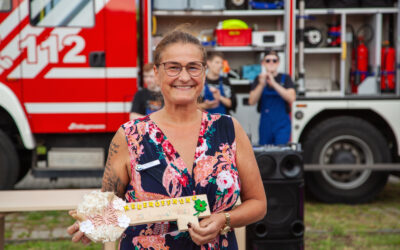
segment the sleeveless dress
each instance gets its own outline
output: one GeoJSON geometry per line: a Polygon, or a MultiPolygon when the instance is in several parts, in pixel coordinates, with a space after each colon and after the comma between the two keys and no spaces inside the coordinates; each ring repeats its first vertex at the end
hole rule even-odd
{"type": "MultiPolygon", "coordinates": [[[[195,155],[192,174],[189,173],[182,158],[158,126],[148,116],[127,122],[123,125],[129,150],[132,176],[130,183],[127,187],[125,195],[126,202],[134,202],[203,194],[207,195],[211,213],[231,210],[240,195],[240,182],[236,165],[236,146],[233,122],[231,116],[203,112],[201,125],[195,155]],[[145,164],[151,162],[159,162],[159,164],[142,170],[134,168],[139,164],[145,164]]],[[[192,240],[189,233],[177,231],[177,222],[164,222],[151,224],[128,227],[122,236],[119,245],[120,249],[172,249],[182,250],[191,249],[211,250],[222,249],[238,249],[235,234],[231,231],[225,235],[219,235],[210,243],[198,247],[192,240]]]]}

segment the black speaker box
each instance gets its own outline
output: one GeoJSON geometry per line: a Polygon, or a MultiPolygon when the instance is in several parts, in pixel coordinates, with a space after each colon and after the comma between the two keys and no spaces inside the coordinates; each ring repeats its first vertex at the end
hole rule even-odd
{"type": "Polygon", "coordinates": [[[298,148],[298,145],[292,145],[290,146],[269,146],[253,147],[260,173],[263,180],[275,180],[298,179],[303,179],[303,162],[301,152],[298,148]]]}
{"type": "Polygon", "coordinates": [[[248,250],[303,250],[304,248],[304,243],[303,239],[282,239],[278,240],[265,240],[253,241],[251,245],[246,248],[248,250]]]}
{"type": "Polygon", "coordinates": [[[246,241],[247,249],[275,249],[274,246],[278,249],[298,249],[302,245],[304,232],[304,191],[303,162],[301,152],[296,144],[295,147],[289,146],[283,146],[281,147],[273,146],[253,147],[263,182],[267,199],[267,215],[261,220],[246,227],[246,241]],[[265,245],[269,248],[261,247],[265,245]]]}
{"type": "Polygon", "coordinates": [[[231,10],[239,10],[248,9],[248,0],[227,0],[225,1],[226,5],[226,9],[231,10]]]}
{"type": "Polygon", "coordinates": [[[290,180],[283,181],[279,180],[263,182],[267,198],[267,215],[261,220],[246,227],[246,236],[248,241],[271,239],[284,239],[299,238],[303,237],[304,231],[304,182],[301,178],[297,180],[290,180]]]}

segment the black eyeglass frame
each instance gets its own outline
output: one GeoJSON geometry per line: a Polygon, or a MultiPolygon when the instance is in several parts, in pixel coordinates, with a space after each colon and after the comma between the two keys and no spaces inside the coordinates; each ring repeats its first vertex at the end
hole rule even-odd
{"type": "Polygon", "coordinates": [[[193,77],[199,77],[204,71],[205,73],[206,67],[207,69],[207,65],[205,62],[199,61],[195,61],[187,63],[184,67],[182,64],[181,64],[177,62],[171,61],[166,61],[168,62],[164,62],[156,64],[157,68],[158,67],[161,65],[163,65],[164,70],[168,76],[173,77],[177,76],[182,72],[183,68],[185,68],[188,74],[193,77]],[[194,75],[189,71],[187,70],[187,66],[193,63],[200,63],[202,67],[202,69],[199,74],[194,75]],[[180,65],[180,67],[179,71],[175,74],[172,75],[167,73],[169,72],[167,70],[164,65],[168,63],[174,63],[178,65],[180,65]]]}
{"type": "Polygon", "coordinates": [[[267,63],[274,62],[272,63],[276,63],[280,60],[276,59],[265,59],[264,61],[267,63]]]}

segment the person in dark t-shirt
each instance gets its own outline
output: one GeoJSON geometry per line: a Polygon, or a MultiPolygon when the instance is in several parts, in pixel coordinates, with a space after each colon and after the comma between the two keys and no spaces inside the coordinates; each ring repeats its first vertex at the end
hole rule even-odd
{"type": "Polygon", "coordinates": [[[130,115],[130,121],[150,114],[160,109],[163,105],[162,97],[159,86],[155,81],[155,79],[153,67],[153,63],[148,63],[143,68],[143,73],[145,88],[139,90],[135,95],[133,99],[132,104],[130,115]]]}
{"type": "Polygon", "coordinates": [[[277,71],[279,64],[279,57],[276,51],[271,50],[266,52],[262,62],[262,73],[256,78],[252,84],[249,99],[249,105],[253,105],[258,104],[257,110],[261,113],[259,131],[259,144],[263,145],[269,144],[276,145],[286,144],[290,141],[291,125],[289,114],[291,104],[296,100],[296,94],[293,83],[289,75],[278,73],[277,71]]]}
{"type": "Polygon", "coordinates": [[[202,102],[198,104],[200,108],[210,113],[214,113],[229,114],[230,110],[234,111],[236,107],[236,96],[232,88],[228,78],[221,75],[221,71],[223,66],[223,57],[222,53],[218,52],[213,52],[208,58],[207,63],[208,69],[205,83],[202,94],[202,102]]]}

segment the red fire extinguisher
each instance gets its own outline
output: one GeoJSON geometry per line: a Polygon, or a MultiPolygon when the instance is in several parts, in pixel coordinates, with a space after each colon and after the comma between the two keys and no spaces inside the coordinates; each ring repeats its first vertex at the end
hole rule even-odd
{"type": "Polygon", "coordinates": [[[395,86],[395,50],[394,48],[390,46],[389,41],[385,41],[381,50],[381,91],[384,92],[394,92],[395,86]]]}
{"type": "Polygon", "coordinates": [[[359,36],[358,40],[358,44],[356,48],[355,62],[356,66],[354,81],[354,84],[352,84],[352,93],[357,93],[358,91],[358,87],[367,76],[368,74],[368,49],[364,42],[364,38],[359,36]]]}
{"type": "Polygon", "coordinates": [[[326,42],[327,40],[327,46],[332,47],[340,47],[341,41],[341,28],[340,24],[328,24],[328,28],[327,37],[326,42]]]}

